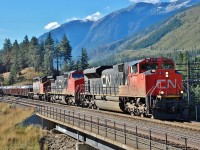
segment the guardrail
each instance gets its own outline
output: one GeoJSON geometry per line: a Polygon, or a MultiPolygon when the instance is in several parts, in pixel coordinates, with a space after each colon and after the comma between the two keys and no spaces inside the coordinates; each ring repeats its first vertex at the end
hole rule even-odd
{"type": "Polygon", "coordinates": [[[150,129],[147,131],[145,131],[138,126],[131,126],[127,123],[124,123],[124,124],[104,118],[105,119],[81,113],[77,113],[73,111],[69,111],[58,108],[46,106],[37,106],[35,111],[39,114],[52,119],[75,126],[80,128],[94,133],[121,143],[132,147],[139,148],[145,145],[147,147],[151,150],[152,149],[167,149],[165,150],[174,149],[185,149],[185,150],[189,149],[187,141],[188,141],[188,139],[184,137],[180,137],[181,141],[175,142],[170,141],[168,140],[169,136],[167,133],[163,134],[163,135],[156,133],[150,129]]]}

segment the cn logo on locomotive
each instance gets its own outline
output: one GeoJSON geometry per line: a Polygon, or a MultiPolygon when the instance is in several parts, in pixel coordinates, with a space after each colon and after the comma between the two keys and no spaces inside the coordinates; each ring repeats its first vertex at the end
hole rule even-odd
{"type": "Polygon", "coordinates": [[[177,84],[177,80],[175,79],[174,83],[169,79],[161,79],[156,81],[158,82],[156,83],[157,87],[161,89],[165,89],[170,87],[170,85],[174,88],[176,88],[177,84]],[[165,86],[164,87],[164,85],[165,85],[165,86]]]}

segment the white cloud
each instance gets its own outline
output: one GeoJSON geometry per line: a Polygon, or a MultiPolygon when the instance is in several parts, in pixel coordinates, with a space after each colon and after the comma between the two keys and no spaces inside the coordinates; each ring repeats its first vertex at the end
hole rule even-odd
{"type": "Polygon", "coordinates": [[[92,21],[96,21],[103,17],[103,15],[98,11],[95,13],[82,18],[77,17],[73,17],[65,20],[64,22],[68,22],[76,20],[89,21],[87,20],[92,21]]]}
{"type": "Polygon", "coordinates": [[[97,11],[96,13],[86,16],[88,17],[83,18],[83,20],[97,21],[98,19],[102,18],[102,14],[101,13],[97,11]]]}
{"type": "Polygon", "coordinates": [[[129,0],[132,2],[136,3],[140,2],[153,3],[153,4],[158,3],[161,1],[159,0],[129,0]]]}
{"type": "Polygon", "coordinates": [[[44,29],[49,30],[50,30],[60,27],[60,24],[57,22],[52,22],[48,24],[44,27],[44,29]]]}

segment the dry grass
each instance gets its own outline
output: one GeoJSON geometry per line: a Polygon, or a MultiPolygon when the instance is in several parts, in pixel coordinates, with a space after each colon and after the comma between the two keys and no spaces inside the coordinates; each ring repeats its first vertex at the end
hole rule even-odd
{"type": "MultiPolygon", "coordinates": [[[[21,69],[20,75],[17,75],[17,83],[14,85],[19,85],[32,84],[32,79],[37,76],[43,76],[43,73],[39,72],[39,73],[34,71],[36,70],[32,67],[28,68],[26,68],[22,70],[21,69]]],[[[3,73],[4,80],[8,80],[10,72],[5,72],[7,73],[3,73]]]]}
{"type": "Polygon", "coordinates": [[[5,72],[7,73],[3,73],[3,75],[4,79],[8,79],[9,77],[10,72],[5,72]]]}
{"type": "Polygon", "coordinates": [[[10,105],[6,104],[0,103],[0,150],[5,150],[9,149],[12,150],[36,150],[40,149],[38,141],[42,136],[43,134],[42,129],[38,127],[31,126],[25,127],[17,125],[33,113],[33,109],[32,109],[10,108],[10,105]]]}

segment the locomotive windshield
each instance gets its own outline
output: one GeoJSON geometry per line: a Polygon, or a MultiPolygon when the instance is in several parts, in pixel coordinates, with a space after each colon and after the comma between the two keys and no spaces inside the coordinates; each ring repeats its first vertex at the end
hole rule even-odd
{"type": "Polygon", "coordinates": [[[141,70],[147,71],[148,70],[158,69],[158,64],[156,63],[143,63],[145,64],[141,64],[141,70]]]}
{"type": "Polygon", "coordinates": [[[172,63],[163,63],[162,65],[162,69],[174,69],[174,67],[172,63]]]}
{"type": "Polygon", "coordinates": [[[72,78],[79,79],[79,78],[83,78],[85,76],[82,74],[72,74],[72,78]]]}

